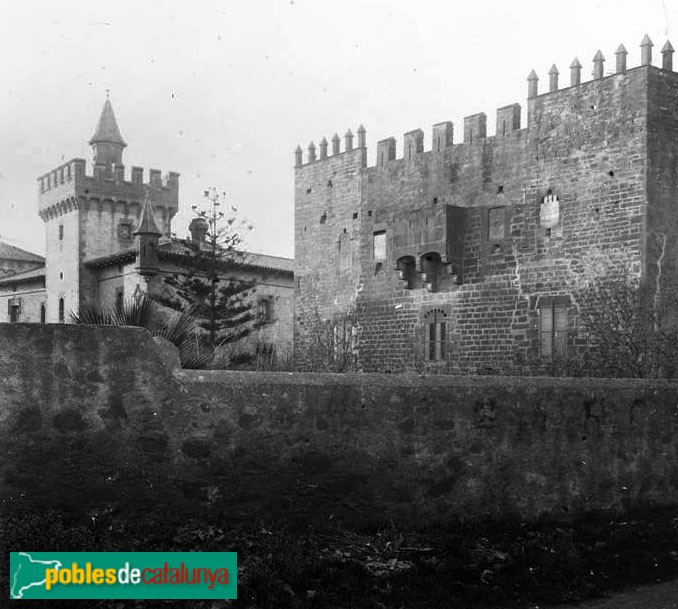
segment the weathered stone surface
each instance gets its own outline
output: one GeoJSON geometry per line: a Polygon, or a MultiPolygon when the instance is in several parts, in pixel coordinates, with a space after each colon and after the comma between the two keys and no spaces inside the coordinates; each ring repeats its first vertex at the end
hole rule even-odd
{"type": "Polygon", "coordinates": [[[665,294],[667,287],[678,284],[678,231],[671,229],[678,221],[676,168],[678,121],[672,100],[678,93],[678,74],[651,66],[642,66],[529,99],[527,127],[519,128],[519,108],[511,105],[516,121],[507,123],[506,108],[499,109],[498,134],[418,153],[410,159],[383,156],[376,167],[365,167],[357,150],[295,169],[295,317],[295,348],[301,357],[319,348],[319,329],[341,336],[347,324],[355,330],[350,344],[359,369],[399,371],[439,365],[425,361],[423,317],[435,308],[445,312],[448,355],[442,366],[455,371],[514,371],[540,358],[539,299],[563,297],[570,303],[566,347],[572,355],[587,342],[579,318],[608,304],[597,300],[596,285],[612,276],[641,279],[665,294]],[[434,251],[442,260],[435,289],[429,291],[423,278],[423,257],[434,251]],[[547,228],[540,223],[540,210],[546,197],[558,197],[560,222],[547,228]],[[467,210],[463,231],[451,232],[443,208],[467,210]],[[410,283],[399,277],[398,259],[407,254],[416,262],[416,275],[410,283]],[[374,234],[385,232],[386,255],[378,261],[374,256],[374,234]]]}
{"type": "Polygon", "coordinates": [[[276,517],[291,524],[343,520],[355,523],[437,523],[456,517],[471,519],[486,515],[534,517],[541,513],[572,514],[599,508],[628,508],[648,503],[678,503],[678,413],[676,383],[630,380],[344,374],[241,373],[217,371],[178,371],[172,377],[158,358],[153,340],[145,331],[130,328],[0,324],[0,500],[5,511],[58,508],[80,513],[102,508],[133,510],[161,504],[174,512],[198,513],[202,509],[214,509],[229,519],[276,517]]]}

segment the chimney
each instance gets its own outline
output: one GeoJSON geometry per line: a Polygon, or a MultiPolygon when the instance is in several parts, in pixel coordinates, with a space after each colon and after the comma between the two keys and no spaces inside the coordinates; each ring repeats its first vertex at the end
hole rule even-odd
{"type": "Polygon", "coordinates": [[[192,243],[202,247],[206,242],[207,233],[209,229],[209,223],[204,217],[196,217],[189,223],[189,231],[191,235],[191,239],[192,243]]]}

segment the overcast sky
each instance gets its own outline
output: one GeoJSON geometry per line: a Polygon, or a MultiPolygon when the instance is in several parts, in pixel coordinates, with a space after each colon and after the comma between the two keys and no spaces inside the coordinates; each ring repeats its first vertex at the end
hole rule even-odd
{"type": "MultiPolygon", "coordinates": [[[[639,43],[646,32],[654,40],[654,65],[661,65],[660,49],[669,37],[678,49],[678,2],[674,0],[621,0],[515,1],[291,0],[160,2],[120,0],[94,3],[79,0],[5,2],[0,29],[0,237],[28,249],[44,253],[44,229],[37,213],[36,177],[73,156],[91,159],[90,140],[108,88],[121,132],[127,142],[124,163],[180,172],[180,209],[200,201],[204,189],[212,185],[227,191],[229,198],[256,227],[248,240],[251,250],[293,256],[293,149],[365,124],[370,166],[374,164],[377,140],[395,135],[401,157],[403,133],[421,127],[425,133],[425,148],[430,149],[430,126],[448,119],[455,123],[455,141],[460,139],[464,115],[487,112],[489,134],[494,133],[494,109],[516,101],[525,107],[528,74],[533,67],[540,77],[540,92],[546,91],[549,67],[555,62],[561,72],[561,86],[569,82],[569,64],[576,55],[584,65],[583,79],[590,80],[593,54],[600,48],[607,59],[606,72],[614,68],[614,51],[621,42],[629,49],[628,67],[639,66],[639,43]]],[[[176,218],[175,229],[183,237],[189,216],[186,212],[176,218]]]]}

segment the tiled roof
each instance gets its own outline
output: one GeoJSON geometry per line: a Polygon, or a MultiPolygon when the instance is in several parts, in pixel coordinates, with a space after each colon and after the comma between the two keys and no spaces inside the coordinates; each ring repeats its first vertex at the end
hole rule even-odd
{"type": "MultiPolygon", "coordinates": [[[[293,274],[293,259],[256,253],[241,252],[244,256],[234,264],[242,268],[259,269],[265,271],[293,274]]],[[[158,255],[160,259],[170,260],[178,264],[187,259],[191,256],[191,251],[179,241],[165,241],[161,240],[158,249],[158,255]]],[[[95,259],[86,260],[85,264],[89,267],[98,268],[131,261],[136,258],[136,249],[128,249],[95,259]]]]}
{"type": "Polygon", "coordinates": [[[135,259],[137,254],[136,249],[126,249],[104,256],[87,260],[83,263],[87,266],[96,268],[104,267],[131,261],[135,259]]]}
{"type": "Polygon", "coordinates": [[[31,270],[0,278],[0,285],[8,285],[33,281],[45,277],[45,267],[31,270]]]}
{"type": "Polygon", "coordinates": [[[127,146],[121,135],[117,124],[110,100],[106,99],[103,109],[98,122],[96,130],[90,141],[90,145],[99,142],[115,143],[123,146],[127,146]]]}
{"type": "Polygon", "coordinates": [[[245,253],[244,264],[258,267],[275,269],[292,272],[294,267],[294,259],[257,253],[245,253]]]}
{"type": "Polygon", "coordinates": [[[22,249],[0,240],[0,259],[16,260],[21,261],[37,262],[44,263],[45,259],[44,257],[22,249]]]}

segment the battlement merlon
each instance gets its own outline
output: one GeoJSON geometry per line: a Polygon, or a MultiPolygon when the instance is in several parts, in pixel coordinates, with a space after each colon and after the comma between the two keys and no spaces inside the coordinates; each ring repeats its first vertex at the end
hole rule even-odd
{"type": "Polygon", "coordinates": [[[130,181],[125,181],[125,166],[120,164],[113,164],[108,166],[101,164],[92,164],[92,174],[87,174],[86,170],[87,162],[80,158],[74,158],[37,178],[39,192],[44,193],[65,184],[72,183],[77,185],[84,180],[90,180],[118,184],[128,184],[140,187],[145,186],[156,189],[166,189],[172,191],[178,191],[179,173],[171,171],[162,176],[161,171],[156,169],[149,169],[149,183],[143,184],[143,168],[135,166],[131,168],[130,181]]]}
{"type": "Polygon", "coordinates": [[[294,168],[299,168],[326,161],[342,154],[350,153],[356,150],[358,150],[363,160],[361,166],[366,167],[366,131],[363,125],[360,125],[357,130],[357,147],[354,147],[354,133],[349,129],[344,136],[344,152],[341,151],[341,139],[336,132],[332,138],[332,147],[331,154],[328,154],[328,141],[325,136],[320,140],[319,147],[319,159],[316,153],[316,146],[312,140],[308,147],[307,163],[304,163],[303,152],[301,145],[297,146],[294,152],[295,158],[294,168]]]}
{"type": "Polygon", "coordinates": [[[117,163],[106,167],[100,164],[93,164],[91,173],[87,174],[87,162],[80,158],[74,158],[37,178],[40,210],[45,210],[66,199],[78,200],[83,197],[102,200],[106,199],[142,203],[147,191],[151,190],[154,202],[169,209],[175,214],[178,209],[179,172],[168,172],[164,177],[159,170],[153,169],[149,170],[149,182],[143,183],[143,168],[132,166],[130,180],[125,180],[125,167],[117,163]]]}

